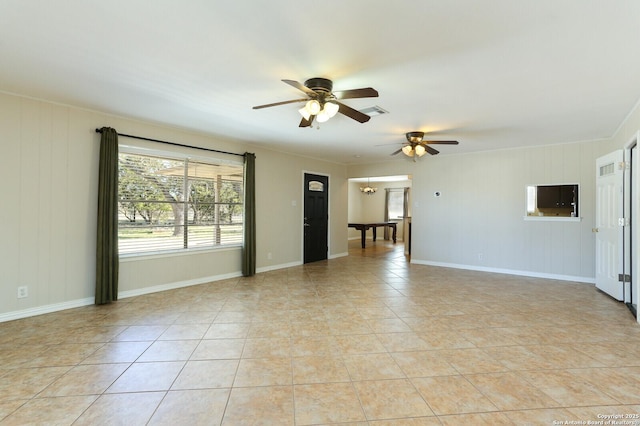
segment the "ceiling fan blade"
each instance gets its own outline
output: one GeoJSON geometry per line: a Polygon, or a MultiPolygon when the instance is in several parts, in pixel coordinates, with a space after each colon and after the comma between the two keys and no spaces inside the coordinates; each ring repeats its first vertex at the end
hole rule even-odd
{"type": "Polygon", "coordinates": [[[256,106],[253,107],[253,109],[259,109],[276,106],[292,103],[309,101],[308,100],[307,98],[303,99],[300,99],[285,101],[268,104],[256,106]]]}
{"type": "Polygon", "coordinates": [[[339,91],[332,92],[337,99],[367,98],[370,97],[377,97],[379,96],[378,92],[374,89],[370,87],[366,88],[354,89],[349,90],[339,91]]]}
{"type": "Polygon", "coordinates": [[[339,105],[339,112],[361,123],[364,123],[370,120],[371,117],[346,105],[339,102],[335,102],[339,105]]]}
{"type": "Polygon", "coordinates": [[[403,144],[403,145],[406,143],[398,142],[392,142],[394,143],[390,143],[380,144],[374,145],[374,147],[386,146],[395,145],[403,144]]]}
{"type": "Polygon", "coordinates": [[[402,151],[402,148],[401,148],[397,150],[391,154],[390,154],[391,156],[396,155],[402,151]]]}
{"type": "Polygon", "coordinates": [[[422,141],[426,144],[441,144],[456,145],[460,143],[457,141],[450,140],[448,141],[422,141]]]}
{"type": "Polygon", "coordinates": [[[284,79],[282,81],[287,84],[309,95],[316,97],[317,93],[297,81],[284,79]]]}
{"type": "Polygon", "coordinates": [[[308,120],[303,117],[300,122],[299,127],[303,128],[304,127],[311,127],[314,119],[316,115],[312,115],[308,120]]]}
{"type": "Polygon", "coordinates": [[[428,153],[432,155],[436,155],[440,152],[435,149],[427,145],[423,145],[428,153]]]}

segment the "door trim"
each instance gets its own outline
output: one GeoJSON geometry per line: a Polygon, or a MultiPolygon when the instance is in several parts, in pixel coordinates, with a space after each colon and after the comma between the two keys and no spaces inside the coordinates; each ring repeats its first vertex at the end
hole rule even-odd
{"type": "Polygon", "coordinates": [[[631,282],[623,284],[623,301],[629,308],[636,318],[639,323],[640,321],[636,311],[640,289],[638,285],[638,272],[633,267],[640,264],[640,249],[637,245],[640,227],[634,226],[634,222],[640,212],[640,200],[634,199],[634,193],[638,194],[640,189],[640,175],[637,168],[640,167],[640,158],[638,158],[640,150],[640,131],[637,131],[629,140],[625,145],[623,149],[624,161],[629,164],[625,171],[623,197],[624,209],[624,216],[629,221],[629,225],[625,227],[623,235],[623,274],[631,276],[631,282]],[[636,155],[631,155],[634,150],[636,155]]]}

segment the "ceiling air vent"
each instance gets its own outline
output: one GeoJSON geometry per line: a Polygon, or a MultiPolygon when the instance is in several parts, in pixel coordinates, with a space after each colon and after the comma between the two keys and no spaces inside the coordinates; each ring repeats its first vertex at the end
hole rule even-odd
{"type": "Polygon", "coordinates": [[[361,110],[359,111],[370,116],[371,117],[377,116],[379,115],[388,114],[388,111],[387,111],[376,105],[377,106],[372,106],[361,110]]]}

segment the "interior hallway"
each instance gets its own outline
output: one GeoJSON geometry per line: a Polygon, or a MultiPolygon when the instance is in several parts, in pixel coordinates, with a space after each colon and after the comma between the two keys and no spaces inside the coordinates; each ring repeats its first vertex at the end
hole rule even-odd
{"type": "Polygon", "coordinates": [[[350,256],[282,270],[122,300],[108,306],[92,306],[0,324],[0,424],[141,425],[145,424],[232,425],[252,424],[301,425],[343,423],[357,425],[551,424],[555,421],[601,421],[603,415],[634,415],[640,413],[640,328],[625,305],[613,301],[590,285],[407,264],[402,247],[380,239],[361,250],[359,239],[350,242],[350,256]]]}

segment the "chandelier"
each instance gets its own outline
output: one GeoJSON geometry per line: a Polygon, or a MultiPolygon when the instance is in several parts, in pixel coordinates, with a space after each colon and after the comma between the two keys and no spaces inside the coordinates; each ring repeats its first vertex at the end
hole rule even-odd
{"type": "Polygon", "coordinates": [[[367,184],[368,185],[364,187],[360,187],[360,191],[364,194],[367,195],[371,195],[377,191],[377,188],[373,187],[370,186],[370,183],[368,178],[367,184]]]}

